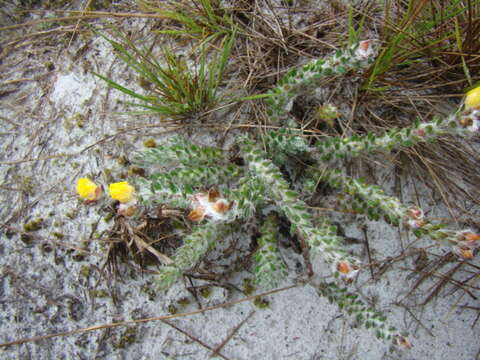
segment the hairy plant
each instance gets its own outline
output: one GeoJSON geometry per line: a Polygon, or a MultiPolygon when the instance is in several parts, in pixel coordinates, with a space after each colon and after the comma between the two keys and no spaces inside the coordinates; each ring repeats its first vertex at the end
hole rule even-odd
{"type": "MultiPolygon", "coordinates": [[[[364,323],[366,327],[374,329],[378,338],[393,340],[398,344],[409,347],[410,343],[395,328],[388,325],[385,316],[373,309],[345,288],[363,267],[362,262],[346,250],[342,238],[327,217],[314,217],[304,200],[307,190],[295,191],[292,184],[281,170],[293,156],[302,156],[315,164],[304,176],[305,181],[323,181],[352,196],[354,200],[351,204],[358,213],[362,213],[375,220],[382,218],[394,226],[406,226],[420,236],[424,235],[452,246],[455,253],[462,259],[472,259],[480,247],[480,236],[468,229],[450,230],[441,225],[427,221],[422,210],[415,206],[402,204],[397,198],[385,195],[379,187],[346,176],[334,167],[337,160],[372,152],[387,152],[399,147],[408,147],[420,142],[430,142],[443,135],[469,136],[480,129],[480,97],[477,90],[469,91],[464,108],[443,119],[437,119],[402,129],[393,129],[385,133],[329,139],[313,144],[307,143],[289,111],[295,98],[315,87],[318,81],[325,77],[365,68],[374,61],[375,52],[371,42],[363,41],[350,48],[289,71],[276,88],[271,90],[266,100],[269,115],[274,123],[280,125],[280,129],[268,132],[264,138],[266,150],[261,148],[254,137],[245,134],[238,137],[235,148],[231,151],[199,146],[177,136],[159,147],[146,150],[138,155],[137,164],[149,167],[150,173],[147,177],[136,180],[136,196],[131,195],[131,188],[125,183],[114,184],[114,188],[126,188],[130,192],[124,202],[123,216],[132,216],[132,206],[137,205],[137,200],[147,206],[157,203],[189,209],[188,218],[194,223],[191,233],[184,236],[184,243],[177,250],[172,260],[162,266],[157,280],[161,289],[166,290],[185,273],[196,266],[235,223],[251,224],[253,229],[260,223],[254,269],[257,283],[267,288],[278,286],[286,273],[277,242],[275,219],[281,215],[290,225],[290,232],[309,248],[313,254],[319,254],[329,266],[335,282],[321,284],[319,292],[364,323]]],[[[114,193],[120,200],[121,194],[114,193]]],[[[93,193],[93,185],[88,194],[93,193]]]]}
{"type": "MultiPolygon", "coordinates": [[[[339,23],[339,29],[343,34],[343,42],[349,42],[375,34],[378,55],[353,82],[350,75],[337,78],[338,82],[326,79],[323,86],[330,89],[318,98],[308,97],[308,105],[315,104],[309,108],[302,99],[293,109],[301,109],[293,112],[302,128],[307,128],[313,132],[326,132],[335,138],[354,133],[361,135],[371,132],[380,133],[394,127],[400,128],[411,126],[417,117],[423,122],[430,122],[436,113],[443,118],[454,110],[457,102],[465,88],[474,87],[480,79],[479,75],[480,59],[477,55],[480,44],[476,37],[480,24],[480,4],[479,0],[431,1],[409,1],[350,2],[348,6],[348,20],[339,23]],[[325,106],[325,102],[329,102],[341,109],[339,117],[329,123],[317,115],[319,107],[325,106]]],[[[478,204],[479,194],[475,186],[480,180],[476,170],[479,166],[478,158],[468,145],[459,139],[447,136],[439,138],[433,145],[419,144],[415,147],[401,148],[389,160],[426,186],[433,186],[436,192],[442,194],[442,201],[449,209],[461,211],[459,203],[451,200],[454,197],[468,197],[478,204]],[[472,188],[467,192],[459,185],[465,182],[472,188]]]]}
{"type": "Polygon", "coordinates": [[[277,243],[279,234],[278,229],[278,221],[275,215],[268,216],[260,229],[261,237],[257,240],[258,244],[258,248],[255,254],[255,264],[254,269],[256,282],[262,289],[270,289],[278,287],[278,286],[286,275],[286,267],[281,257],[277,243]]]}

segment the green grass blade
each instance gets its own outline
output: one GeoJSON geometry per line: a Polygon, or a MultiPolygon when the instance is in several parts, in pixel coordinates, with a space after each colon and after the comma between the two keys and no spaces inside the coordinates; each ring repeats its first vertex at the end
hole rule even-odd
{"type": "Polygon", "coordinates": [[[93,74],[106,82],[109,86],[118,90],[130,96],[144,101],[150,103],[156,102],[159,99],[155,97],[147,97],[139,94],[129,89],[124,87],[110,79],[106,77],[96,73],[93,73],[93,74]]]}

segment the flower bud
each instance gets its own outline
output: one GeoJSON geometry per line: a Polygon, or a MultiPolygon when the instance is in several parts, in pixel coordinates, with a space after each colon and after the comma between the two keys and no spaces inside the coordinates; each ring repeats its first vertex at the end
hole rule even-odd
{"type": "Polygon", "coordinates": [[[456,255],[461,259],[465,260],[469,260],[474,258],[478,251],[478,249],[469,247],[462,244],[457,244],[459,245],[452,246],[452,252],[456,255]]]}
{"type": "Polygon", "coordinates": [[[371,40],[364,40],[359,43],[358,47],[355,52],[355,55],[358,60],[364,61],[373,56],[374,52],[373,46],[371,44],[371,40]]]}
{"type": "Polygon", "coordinates": [[[426,223],[424,220],[424,215],[423,211],[419,208],[415,206],[413,206],[406,210],[406,222],[409,227],[415,229],[423,227],[426,223]]]}
{"type": "Polygon", "coordinates": [[[422,210],[420,208],[416,207],[412,206],[414,207],[410,207],[407,211],[407,216],[412,219],[417,219],[415,220],[423,219],[424,215],[422,210]]]}
{"type": "Polygon", "coordinates": [[[199,222],[203,220],[205,216],[205,208],[201,207],[197,207],[189,213],[188,218],[193,221],[195,222],[199,222]]]}
{"type": "Polygon", "coordinates": [[[199,193],[193,196],[193,202],[195,206],[188,216],[192,221],[202,221],[206,217],[211,219],[215,221],[226,220],[227,216],[227,212],[231,209],[232,205],[227,199],[223,198],[220,192],[217,188],[212,188],[206,193],[199,193]]]}
{"type": "Polygon", "coordinates": [[[359,272],[360,268],[358,265],[354,264],[347,260],[342,260],[338,262],[337,262],[335,266],[335,270],[339,273],[341,278],[347,283],[351,283],[356,274],[359,272]]]}

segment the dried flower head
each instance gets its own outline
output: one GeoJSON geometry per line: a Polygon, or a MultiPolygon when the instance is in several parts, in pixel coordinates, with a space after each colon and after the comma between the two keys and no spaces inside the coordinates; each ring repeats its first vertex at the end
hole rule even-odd
{"type": "Polygon", "coordinates": [[[340,276],[344,281],[348,283],[352,282],[355,275],[359,272],[360,268],[357,264],[352,264],[350,261],[346,260],[341,260],[335,264],[335,271],[337,271],[340,275],[340,276]]]}
{"type": "Polygon", "coordinates": [[[193,221],[198,222],[203,220],[205,216],[205,208],[201,207],[197,207],[189,213],[188,218],[193,221]]]}
{"type": "Polygon", "coordinates": [[[360,42],[358,48],[357,48],[355,53],[356,57],[360,60],[366,60],[374,55],[374,50],[370,40],[365,40],[360,42]]]}
{"type": "Polygon", "coordinates": [[[403,347],[407,349],[411,349],[413,346],[409,340],[405,337],[401,335],[397,335],[395,338],[395,344],[403,347]]]}
{"type": "Polygon", "coordinates": [[[480,106],[476,107],[478,108],[468,109],[459,115],[460,116],[458,120],[460,127],[471,132],[477,132],[480,128],[480,106]]]}
{"type": "Polygon", "coordinates": [[[216,187],[212,187],[208,192],[208,201],[210,202],[214,202],[218,200],[221,196],[219,189],[216,187]]]}
{"type": "Polygon", "coordinates": [[[480,235],[479,235],[471,230],[464,230],[456,233],[456,238],[458,241],[462,241],[475,242],[480,240],[480,235]]]}
{"type": "Polygon", "coordinates": [[[460,258],[460,259],[467,260],[473,259],[478,252],[478,248],[473,248],[463,244],[458,244],[453,246],[452,247],[452,252],[460,258]]]}
{"type": "Polygon", "coordinates": [[[480,235],[479,235],[471,230],[465,230],[456,232],[454,242],[455,240],[456,244],[452,246],[452,252],[462,259],[465,260],[473,259],[479,251],[480,247],[480,235]]]}
{"type": "Polygon", "coordinates": [[[231,209],[232,205],[233,204],[226,199],[221,197],[220,191],[216,188],[211,188],[208,193],[201,193],[194,195],[193,200],[194,205],[194,209],[189,213],[188,217],[193,221],[202,221],[206,217],[210,218],[215,221],[225,220],[227,216],[227,212],[231,209]]]}
{"type": "Polygon", "coordinates": [[[112,199],[117,200],[124,204],[128,203],[136,201],[135,200],[135,190],[133,186],[132,186],[127,182],[118,182],[109,185],[109,192],[112,199]]]}
{"type": "Polygon", "coordinates": [[[213,208],[217,213],[222,214],[223,214],[230,210],[231,206],[231,203],[227,201],[228,200],[222,198],[215,201],[213,205],[213,208]]]}
{"type": "Polygon", "coordinates": [[[422,227],[427,223],[424,220],[424,215],[423,211],[419,208],[415,206],[411,206],[413,207],[408,208],[406,212],[406,222],[408,226],[414,229],[422,227]]]}
{"type": "Polygon", "coordinates": [[[118,208],[117,213],[120,215],[127,216],[134,216],[138,209],[135,205],[121,203],[118,208]]]}
{"type": "Polygon", "coordinates": [[[94,183],[94,182],[87,178],[81,178],[77,180],[77,184],[76,189],[79,196],[83,199],[89,202],[92,202],[97,200],[101,197],[102,193],[102,188],[94,183]]]}

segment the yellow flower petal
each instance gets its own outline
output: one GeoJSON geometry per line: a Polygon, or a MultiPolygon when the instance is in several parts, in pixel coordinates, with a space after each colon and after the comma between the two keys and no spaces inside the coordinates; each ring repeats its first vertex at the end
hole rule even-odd
{"type": "Polygon", "coordinates": [[[465,102],[465,106],[467,109],[472,108],[480,107],[480,86],[477,87],[467,92],[465,102]]]}
{"type": "Polygon", "coordinates": [[[90,179],[86,178],[81,178],[77,180],[77,185],[76,190],[80,197],[86,200],[92,201],[97,200],[99,196],[101,193],[100,188],[93,182],[90,179]]]}
{"type": "Polygon", "coordinates": [[[134,199],[135,191],[134,187],[132,186],[127,182],[118,182],[109,185],[109,191],[110,195],[114,200],[118,200],[122,203],[127,203],[134,199]]]}

